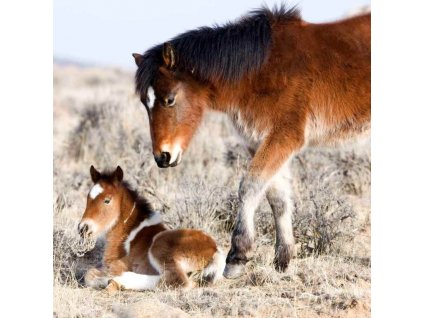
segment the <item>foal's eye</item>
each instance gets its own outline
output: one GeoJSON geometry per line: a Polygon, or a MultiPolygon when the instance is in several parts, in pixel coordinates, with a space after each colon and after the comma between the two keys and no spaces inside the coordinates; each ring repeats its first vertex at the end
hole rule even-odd
{"type": "Polygon", "coordinates": [[[109,204],[111,201],[112,200],[108,198],[107,197],[104,201],[105,204],[109,204]]]}

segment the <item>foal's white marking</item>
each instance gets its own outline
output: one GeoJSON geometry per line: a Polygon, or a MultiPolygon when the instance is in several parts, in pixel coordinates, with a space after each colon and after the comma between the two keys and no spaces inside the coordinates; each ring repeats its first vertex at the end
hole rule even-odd
{"type": "Polygon", "coordinates": [[[93,199],[95,199],[98,195],[104,191],[104,190],[101,186],[100,184],[95,184],[91,189],[89,193],[90,197],[93,199]]]}
{"type": "MultiPolygon", "coordinates": [[[[151,251],[151,246],[148,252],[148,259],[150,263],[150,264],[160,275],[162,272],[162,267],[160,263],[157,260],[152,254],[151,251]]],[[[155,237],[153,238],[153,242],[154,244],[155,237]]]]}
{"type": "Polygon", "coordinates": [[[182,258],[178,260],[178,264],[182,270],[183,271],[187,273],[188,272],[190,272],[192,267],[189,258],[182,258]]]}
{"type": "Polygon", "coordinates": [[[147,95],[148,99],[147,102],[147,106],[151,109],[153,108],[154,104],[156,98],[154,90],[152,86],[149,86],[148,88],[147,95]]]}
{"type": "Polygon", "coordinates": [[[226,254],[219,248],[218,248],[214,255],[212,260],[203,271],[203,276],[208,277],[206,276],[210,276],[213,277],[211,282],[214,283],[218,280],[222,278],[224,269],[226,264],[226,254]]]}
{"type": "Polygon", "coordinates": [[[154,212],[152,216],[144,220],[135,228],[131,231],[127,238],[124,242],[124,248],[127,254],[129,254],[130,248],[130,244],[132,241],[141,230],[145,227],[156,225],[162,222],[160,214],[156,212],[154,212]]]}
{"type": "Polygon", "coordinates": [[[157,285],[160,279],[160,275],[147,275],[139,274],[132,272],[123,272],[120,276],[114,277],[113,280],[114,280],[125,288],[127,289],[140,290],[154,289],[157,285]]]}

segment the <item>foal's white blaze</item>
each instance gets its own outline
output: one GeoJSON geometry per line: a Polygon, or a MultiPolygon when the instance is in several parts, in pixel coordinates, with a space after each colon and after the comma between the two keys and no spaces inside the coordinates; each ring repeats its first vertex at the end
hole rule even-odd
{"type": "Polygon", "coordinates": [[[155,212],[153,215],[148,218],[144,220],[135,228],[131,231],[127,238],[124,242],[124,248],[127,254],[129,254],[130,249],[130,245],[132,241],[136,236],[143,228],[151,226],[156,225],[162,222],[160,214],[155,212]]]}
{"type": "Polygon", "coordinates": [[[153,108],[154,104],[156,98],[154,90],[152,86],[149,86],[147,91],[147,95],[148,99],[147,102],[147,106],[151,109],[153,108]]]}
{"type": "Polygon", "coordinates": [[[157,285],[160,280],[160,275],[147,275],[139,274],[132,272],[125,272],[118,276],[112,279],[118,283],[126,289],[141,290],[154,289],[157,285]]]}
{"type": "Polygon", "coordinates": [[[91,189],[89,193],[90,197],[93,199],[94,199],[105,190],[100,186],[102,185],[96,184],[91,188],[91,189]]]}

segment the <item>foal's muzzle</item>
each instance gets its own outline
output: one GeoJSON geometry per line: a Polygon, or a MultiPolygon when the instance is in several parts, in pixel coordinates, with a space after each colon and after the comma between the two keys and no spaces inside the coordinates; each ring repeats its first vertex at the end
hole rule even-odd
{"type": "Polygon", "coordinates": [[[79,236],[80,234],[81,238],[85,238],[91,236],[92,232],[88,224],[84,223],[79,223],[78,228],[79,236]]]}

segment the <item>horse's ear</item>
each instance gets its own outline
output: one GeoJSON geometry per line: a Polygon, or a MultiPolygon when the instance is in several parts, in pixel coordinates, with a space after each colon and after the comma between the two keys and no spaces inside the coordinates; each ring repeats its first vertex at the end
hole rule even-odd
{"type": "Polygon", "coordinates": [[[133,53],[132,56],[134,57],[136,65],[139,67],[143,59],[143,56],[142,55],[137,53],[133,53]]]}
{"type": "Polygon", "coordinates": [[[92,181],[95,183],[100,179],[101,175],[94,167],[92,164],[90,168],[90,173],[92,181]]]}
{"type": "Polygon", "coordinates": [[[121,167],[119,166],[118,165],[114,173],[114,177],[115,181],[120,182],[123,180],[123,171],[121,167]]]}
{"type": "Polygon", "coordinates": [[[173,69],[176,63],[176,57],[174,49],[170,42],[167,42],[163,44],[163,51],[162,53],[164,62],[167,68],[172,69],[173,69]]]}

